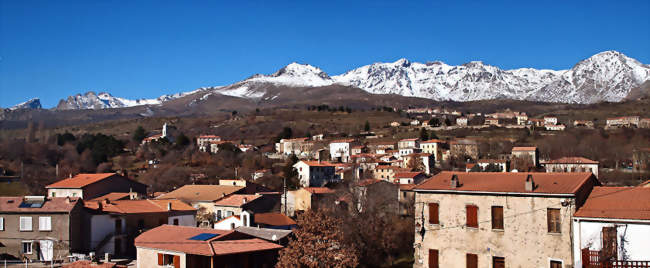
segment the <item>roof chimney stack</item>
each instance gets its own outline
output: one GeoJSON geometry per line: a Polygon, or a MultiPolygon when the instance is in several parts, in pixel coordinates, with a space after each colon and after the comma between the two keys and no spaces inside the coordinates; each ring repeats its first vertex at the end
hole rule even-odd
{"type": "Polygon", "coordinates": [[[170,211],[172,210],[172,203],[170,202],[168,202],[167,206],[167,210],[170,211]]]}
{"type": "Polygon", "coordinates": [[[458,178],[456,174],[453,174],[451,178],[450,184],[451,188],[456,188],[460,187],[459,179],[458,178]]]}
{"type": "Polygon", "coordinates": [[[534,191],[535,187],[535,185],[533,179],[532,174],[528,174],[528,175],[525,182],[525,190],[530,192],[534,191]]]}
{"type": "Polygon", "coordinates": [[[241,200],[243,201],[242,204],[245,204],[247,202],[247,198],[245,197],[241,200]]]}

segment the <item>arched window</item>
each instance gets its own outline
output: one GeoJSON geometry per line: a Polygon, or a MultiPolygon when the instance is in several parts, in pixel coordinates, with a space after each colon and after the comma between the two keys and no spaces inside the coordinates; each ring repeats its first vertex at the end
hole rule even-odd
{"type": "Polygon", "coordinates": [[[243,215],[243,220],[242,224],[245,226],[250,226],[250,224],[249,224],[247,215],[243,215]]]}

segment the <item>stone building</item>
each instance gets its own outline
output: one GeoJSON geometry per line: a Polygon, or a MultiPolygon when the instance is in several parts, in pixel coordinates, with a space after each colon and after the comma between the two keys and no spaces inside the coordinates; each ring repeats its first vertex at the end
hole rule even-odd
{"type": "Polygon", "coordinates": [[[594,186],[600,185],[592,173],[567,173],[563,174],[539,173],[520,173],[450,172],[444,171],[415,187],[415,257],[414,267],[563,267],[573,264],[571,218],[576,209],[581,207],[594,186]]]}
{"type": "Polygon", "coordinates": [[[450,150],[451,156],[459,158],[464,158],[468,157],[472,159],[478,159],[479,153],[479,149],[478,144],[476,141],[468,139],[461,139],[450,142],[450,150]]]}
{"type": "Polygon", "coordinates": [[[546,172],[592,172],[598,179],[599,162],[582,157],[562,157],[562,158],[551,160],[541,162],[541,165],[545,167],[546,172]]]}

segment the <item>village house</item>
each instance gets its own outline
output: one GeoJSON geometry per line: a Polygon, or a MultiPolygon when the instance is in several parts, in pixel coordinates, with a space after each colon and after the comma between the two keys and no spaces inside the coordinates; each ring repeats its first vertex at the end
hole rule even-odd
{"type": "Polygon", "coordinates": [[[541,162],[541,165],[545,167],[546,172],[590,172],[594,174],[598,179],[599,162],[582,157],[562,157],[562,158],[551,160],[541,162]]]}
{"type": "Polygon", "coordinates": [[[520,114],[516,115],[517,125],[526,125],[528,121],[528,117],[525,112],[520,114]]]}
{"type": "Polygon", "coordinates": [[[414,121],[413,119],[410,123],[411,126],[416,126],[420,125],[420,121],[416,119],[414,121]]]}
{"type": "Polygon", "coordinates": [[[253,226],[260,228],[272,229],[281,230],[290,230],[296,227],[297,223],[292,219],[284,214],[276,212],[267,212],[265,213],[257,213],[253,215],[253,226]]]}
{"type": "Polygon", "coordinates": [[[79,197],[87,200],[91,199],[114,192],[134,192],[142,195],[146,195],[146,185],[115,173],[109,173],[87,174],[82,173],[56,182],[45,187],[49,197],[79,197]]]}
{"type": "Polygon", "coordinates": [[[300,155],[303,151],[303,144],[308,141],[306,140],[309,138],[304,138],[282,139],[281,138],[280,142],[276,143],[276,150],[277,152],[282,154],[289,155],[293,154],[296,155],[300,155]]]}
{"type": "Polygon", "coordinates": [[[239,193],[247,193],[246,187],[241,186],[221,185],[198,185],[188,184],[168,193],[162,194],[154,199],[160,200],[177,199],[189,204],[193,207],[199,209],[203,209],[209,212],[214,211],[214,202],[232,194],[239,193]]]}
{"type": "Polygon", "coordinates": [[[583,205],[592,188],[600,183],[591,173],[521,173],[450,172],[444,171],[415,187],[415,267],[564,267],[573,263],[572,244],[571,215],[583,205]]]}
{"type": "Polygon", "coordinates": [[[374,170],[373,175],[375,180],[384,180],[390,182],[396,181],[395,180],[395,176],[397,173],[404,172],[409,172],[412,170],[396,166],[382,165],[377,165],[374,170]]]}
{"type": "Polygon", "coordinates": [[[294,232],[290,230],[274,229],[267,228],[249,227],[243,226],[235,229],[235,231],[239,233],[243,233],[254,237],[262,239],[266,241],[278,244],[285,246],[289,244],[289,238],[292,234],[294,232]]]}
{"type": "MultiPolygon", "coordinates": [[[[367,179],[359,182],[357,186],[353,190],[356,196],[355,200],[357,204],[354,204],[359,212],[369,208],[363,206],[374,206],[374,208],[380,209],[379,214],[381,210],[397,212],[399,211],[399,187],[398,185],[388,181],[371,179],[367,179]]],[[[353,205],[352,203],[347,205],[353,205]]]]}
{"type": "Polygon", "coordinates": [[[359,146],[353,146],[351,149],[351,155],[358,155],[362,153],[365,148],[365,146],[361,145],[357,145],[359,146]]]}
{"type": "Polygon", "coordinates": [[[414,210],[415,194],[412,189],[417,185],[415,184],[399,184],[399,215],[406,216],[414,216],[414,210]]]}
{"type": "Polygon", "coordinates": [[[106,199],[99,201],[89,201],[84,203],[87,214],[84,220],[84,230],[83,237],[89,238],[84,240],[84,247],[96,254],[108,253],[114,256],[135,256],[135,249],[132,242],[138,234],[146,230],[166,224],[188,226],[196,226],[196,209],[178,200],[110,200],[106,199]]]}
{"type": "Polygon", "coordinates": [[[19,197],[0,197],[0,239],[1,251],[5,254],[19,260],[27,259],[32,260],[50,261],[56,259],[60,260],[73,253],[79,253],[84,251],[83,243],[84,239],[82,230],[83,224],[83,202],[77,197],[17,196],[19,197]]]}
{"type": "Polygon", "coordinates": [[[633,169],[637,171],[646,170],[650,170],[650,147],[648,148],[638,148],[633,150],[633,169]]]}
{"type": "Polygon", "coordinates": [[[196,142],[200,152],[207,152],[210,148],[210,142],[212,142],[221,141],[221,137],[214,135],[199,135],[197,138],[196,142]]]}
{"type": "Polygon", "coordinates": [[[254,181],[262,177],[267,176],[272,174],[270,169],[261,169],[253,172],[251,176],[254,181]]]}
{"type": "Polygon", "coordinates": [[[180,226],[163,225],[140,234],[135,240],[135,246],[137,250],[137,259],[136,264],[138,268],[149,268],[170,267],[181,268],[204,267],[272,267],[277,260],[279,250],[284,247],[278,244],[270,242],[239,232],[180,226]]]}
{"type": "Polygon", "coordinates": [[[498,118],[485,118],[484,125],[491,126],[500,126],[500,119],[498,118]]]}
{"type": "Polygon", "coordinates": [[[566,126],[562,124],[558,124],[556,125],[546,125],[544,126],[546,130],[553,131],[564,131],[566,127],[566,126]]]}
{"type": "Polygon", "coordinates": [[[545,123],[545,120],[543,119],[533,118],[529,118],[528,120],[528,124],[533,126],[536,127],[544,127],[545,123]]]}
{"type": "Polygon", "coordinates": [[[401,162],[400,167],[407,169],[415,170],[420,171],[426,174],[431,174],[435,165],[435,160],[432,154],[424,153],[414,153],[405,155],[400,158],[401,162]]]}
{"type": "Polygon", "coordinates": [[[298,178],[302,187],[321,187],[330,182],[338,181],[335,173],[336,165],[325,161],[308,161],[302,160],[293,165],[296,170],[298,174],[298,178]]]}
{"type": "Polygon", "coordinates": [[[595,267],[641,267],[650,265],[650,216],[650,188],[638,187],[595,187],[587,199],[584,205],[575,212],[573,220],[573,243],[574,267],[597,268],[595,267]],[[599,257],[599,261],[594,261],[593,256],[599,257]],[[612,266],[605,266],[602,262],[612,266]]]}
{"type": "Polygon", "coordinates": [[[299,213],[312,209],[316,209],[323,204],[333,203],[333,200],[335,191],[325,187],[305,187],[296,190],[288,191],[285,197],[284,193],[281,198],[281,210],[287,215],[292,217],[299,213]]]}
{"type": "Polygon", "coordinates": [[[343,139],[341,140],[334,140],[329,143],[330,157],[331,161],[342,162],[349,162],[351,154],[351,147],[356,140],[350,139],[343,139]]]}
{"type": "Polygon", "coordinates": [[[579,127],[594,128],[594,122],[589,120],[574,120],[573,125],[575,127],[579,127]]]}
{"type": "Polygon", "coordinates": [[[215,201],[213,210],[217,221],[233,215],[239,215],[246,210],[250,213],[258,213],[271,211],[273,209],[279,204],[279,195],[269,194],[261,194],[257,193],[255,194],[233,194],[216,201],[215,201]]]}
{"type": "Polygon", "coordinates": [[[558,118],[554,116],[545,116],[544,118],[543,116],[545,126],[550,125],[557,125],[558,123],[558,118]]]}
{"type": "Polygon", "coordinates": [[[448,144],[450,144],[450,153],[452,157],[463,159],[467,158],[474,159],[478,159],[479,153],[478,143],[476,141],[468,139],[460,139],[458,140],[452,141],[448,144]]]}
{"type": "MultiPolygon", "coordinates": [[[[476,164],[483,170],[487,170],[490,167],[498,169],[501,172],[509,172],[510,170],[510,164],[508,160],[500,159],[479,159],[476,164]]],[[[492,170],[493,172],[497,172],[497,170],[492,170]]]]}
{"type": "Polygon", "coordinates": [[[394,121],[390,123],[390,126],[393,127],[398,127],[402,124],[398,123],[400,122],[394,121]]]}
{"type": "Polygon", "coordinates": [[[395,179],[393,182],[397,184],[418,184],[427,178],[425,173],[420,172],[400,172],[395,174],[395,179]]]}
{"type": "Polygon", "coordinates": [[[442,145],[444,141],[437,139],[433,139],[429,140],[420,142],[420,148],[422,153],[425,153],[433,155],[436,162],[441,162],[442,156],[442,145]]]}
{"type": "Polygon", "coordinates": [[[539,162],[539,155],[537,147],[533,147],[529,146],[530,147],[513,147],[511,153],[512,157],[525,159],[529,159],[534,166],[538,166],[539,162]]]}
{"type": "Polygon", "coordinates": [[[398,141],[398,149],[415,149],[415,148],[419,149],[419,139],[415,138],[410,138],[408,139],[403,139],[398,141]]]}
{"type": "Polygon", "coordinates": [[[650,118],[641,118],[638,125],[639,128],[650,128],[650,118]]]}
{"type": "Polygon", "coordinates": [[[635,126],[633,127],[638,127],[640,119],[640,117],[638,116],[622,116],[624,117],[607,118],[606,121],[606,128],[630,127],[635,126]]]}
{"type": "Polygon", "coordinates": [[[170,141],[173,141],[173,135],[171,135],[175,127],[171,126],[168,126],[167,123],[164,123],[160,134],[156,134],[151,136],[149,136],[143,139],[141,144],[143,145],[154,141],[159,141],[164,138],[170,141]]]}
{"type": "Polygon", "coordinates": [[[468,124],[468,118],[466,117],[459,117],[457,118],[456,119],[456,125],[458,125],[460,127],[466,127],[468,124]]]}

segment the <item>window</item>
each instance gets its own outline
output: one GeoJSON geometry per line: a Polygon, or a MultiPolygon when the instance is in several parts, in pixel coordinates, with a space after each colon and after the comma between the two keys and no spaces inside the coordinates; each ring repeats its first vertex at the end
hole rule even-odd
{"type": "Polygon", "coordinates": [[[2,217],[0,217],[0,231],[4,231],[4,218],[2,217]]]}
{"type": "Polygon", "coordinates": [[[231,223],[231,227],[230,225],[232,231],[233,230],[236,228],[235,223],[231,223]]]}
{"type": "Polygon", "coordinates": [[[173,225],[179,225],[179,219],[177,218],[175,219],[173,219],[173,225]]]}
{"type": "Polygon", "coordinates": [[[547,218],[548,232],[551,233],[560,233],[561,231],[560,210],[561,209],[548,208],[547,211],[547,218]]]}
{"type": "Polygon", "coordinates": [[[23,241],[22,244],[22,253],[27,254],[32,254],[32,246],[33,242],[31,241],[23,241]]]}
{"type": "Polygon", "coordinates": [[[550,263],[550,268],[562,268],[562,262],[560,261],[551,260],[550,263]]]}
{"type": "Polygon", "coordinates": [[[438,257],[439,259],[438,252],[439,254],[438,250],[434,249],[429,249],[428,264],[429,264],[428,267],[431,268],[439,268],[439,262],[438,257]]]}
{"type": "Polygon", "coordinates": [[[51,195],[52,197],[56,197],[56,192],[52,192],[51,195]]]}
{"type": "Polygon", "coordinates": [[[503,257],[493,257],[493,268],[505,268],[505,258],[503,257]]]}
{"type": "Polygon", "coordinates": [[[439,204],[435,203],[430,203],[428,204],[429,214],[429,223],[432,224],[439,224],[439,204]]]}
{"type": "Polygon", "coordinates": [[[474,254],[467,253],[466,256],[466,267],[469,268],[478,268],[478,255],[474,254]]]}
{"type": "Polygon", "coordinates": [[[503,207],[501,206],[492,206],[492,229],[498,229],[503,230],[504,228],[503,211],[503,207]]]}
{"type": "Polygon", "coordinates": [[[32,217],[20,217],[20,231],[32,231],[32,217]]]}
{"type": "Polygon", "coordinates": [[[77,193],[72,193],[72,196],[75,197],[77,196],[77,193]]]}
{"type": "Polygon", "coordinates": [[[51,231],[51,217],[47,216],[43,216],[45,217],[39,217],[39,231],[51,231]]]}
{"type": "Polygon", "coordinates": [[[478,228],[478,219],[477,221],[478,215],[477,216],[478,211],[478,207],[474,205],[467,205],[466,208],[466,225],[467,227],[478,228]]]}
{"type": "Polygon", "coordinates": [[[161,266],[176,267],[180,267],[180,256],[167,254],[158,253],[158,265],[161,266]]]}

